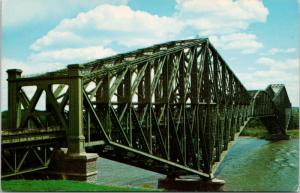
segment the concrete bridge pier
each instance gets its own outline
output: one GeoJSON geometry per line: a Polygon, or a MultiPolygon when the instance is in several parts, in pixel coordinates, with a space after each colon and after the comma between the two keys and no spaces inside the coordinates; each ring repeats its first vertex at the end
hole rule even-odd
{"type": "Polygon", "coordinates": [[[83,134],[83,103],[82,82],[82,78],[81,69],[84,68],[80,65],[75,64],[68,66],[70,96],[69,97],[69,124],[67,129],[66,127],[67,143],[67,151],[59,150],[56,151],[54,157],[50,166],[46,173],[51,178],[58,178],[75,180],[84,181],[95,181],[97,173],[96,162],[99,154],[90,153],[86,153],[85,148],[85,138],[83,134]]]}
{"type": "MultiPolygon", "coordinates": [[[[85,148],[85,138],[83,134],[83,94],[82,90],[83,86],[82,79],[82,73],[81,73],[83,66],[75,64],[68,66],[69,90],[69,124],[65,124],[64,127],[66,131],[67,141],[67,152],[62,151],[61,149],[55,150],[53,158],[50,163],[48,169],[34,172],[22,175],[27,178],[57,178],[85,181],[95,181],[97,173],[96,162],[99,154],[86,153],[85,148]]],[[[9,128],[14,129],[18,128],[20,126],[21,116],[21,104],[17,96],[18,88],[17,79],[21,77],[22,70],[18,69],[12,69],[7,71],[8,75],[8,101],[9,105],[8,112],[9,128]]]]}
{"type": "Polygon", "coordinates": [[[81,71],[84,66],[75,64],[68,66],[70,96],[69,101],[69,127],[66,132],[67,136],[67,141],[68,147],[67,154],[61,154],[60,160],[63,167],[61,172],[66,179],[78,180],[89,181],[95,181],[97,173],[96,162],[97,158],[99,157],[98,154],[88,153],[85,152],[85,138],[83,134],[83,109],[82,76],[81,71]]]}
{"type": "Polygon", "coordinates": [[[50,165],[48,169],[42,172],[41,173],[43,177],[43,178],[54,179],[63,179],[83,181],[94,182],[96,181],[97,173],[96,162],[99,156],[96,154],[91,153],[73,154],[69,154],[65,151],[61,149],[56,151],[50,165]]]}
{"type": "Polygon", "coordinates": [[[201,191],[199,192],[208,191],[223,191],[223,186],[225,182],[226,181],[215,178],[211,179],[205,179],[189,177],[181,178],[177,177],[175,178],[171,177],[167,177],[167,178],[158,180],[158,188],[160,189],[164,189],[168,191],[201,191]]]}

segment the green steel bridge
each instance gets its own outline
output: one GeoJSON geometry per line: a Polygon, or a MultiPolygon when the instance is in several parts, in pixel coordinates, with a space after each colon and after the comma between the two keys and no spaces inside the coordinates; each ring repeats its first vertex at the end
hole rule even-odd
{"type": "Polygon", "coordinates": [[[170,176],[197,175],[203,178],[212,179],[214,173],[231,146],[247,124],[253,118],[259,118],[265,125],[272,136],[286,136],[286,130],[289,125],[291,114],[291,104],[284,85],[280,84],[269,85],[265,90],[258,90],[248,91],[213,46],[208,39],[193,39],[169,42],[106,58],[97,60],[83,64],[70,65],[65,69],[32,76],[21,76],[22,71],[18,69],[8,69],[8,129],[2,129],[2,178],[45,169],[49,166],[53,157],[53,152],[60,148],[68,148],[68,154],[81,154],[87,152],[97,153],[102,157],[149,170],[170,176]]]}

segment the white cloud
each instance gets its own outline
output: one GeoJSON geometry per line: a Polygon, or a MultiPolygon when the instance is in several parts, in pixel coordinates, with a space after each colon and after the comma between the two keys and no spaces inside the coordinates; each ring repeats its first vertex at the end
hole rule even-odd
{"type": "Polygon", "coordinates": [[[66,64],[75,63],[87,62],[88,61],[105,57],[110,56],[116,54],[112,49],[108,48],[104,48],[100,46],[93,46],[95,47],[75,48],[68,48],[57,50],[45,51],[33,54],[29,57],[30,62],[38,63],[53,62],[66,64]]]}
{"type": "Polygon", "coordinates": [[[251,19],[265,22],[268,11],[260,0],[251,0],[253,1],[245,0],[216,0],[212,3],[208,1],[190,0],[177,0],[177,8],[182,12],[202,13],[213,14],[219,16],[230,18],[234,18],[238,15],[240,20],[251,20],[251,19]]]}
{"type": "Polygon", "coordinates": [[[112,42],[126,46],[133,46],[149,44],[162,41],[172,37],[180,32],[183,27],[180,22],[173,18],[169,17],[153,15],[143,11],[136,11],[127,6],[100,5],[89,11],[78,14],[75,18],[62,20],[59,25],[45,35],[34,42],[31,46],[32,49],[37,50],[47,49],[61,45],[62,40],[67,36],[67,40],[63,43],[65,44],[71,43],[73,47],[75,45],[81,46],[84,45],[105,45],[112,42]]]}
{"type": "Polygon", "coordinates": [[[250,71],[253,71],[257,69],[253,67],[252,67],[250,67],[246,68],[250,71]]]}
{"type": "Polygon", "coordinates": [[[263,58],[258,58],[256,61],[256,63],[260,64],[269,65],[270,65],[276,62],[274,59],[265,57],[261,57],[263,58]]]}
{"type": "Polygon", "coordinates": [[[68,31],[64,32],[56,31],[51,31],[47,33],[47,35],[35,41],[35,43],[30,46],[31,49],[35,51],[37,51],[44,47],[51,45],[54,43],[56,43],[52,41],[60,42],[60,45],[55,44],[57,45],[55,46],[61,46],[71,44],[75,45],[74,44],[78,43],[78,44],[82,42],[82,39],[78,36],[73,33],[68,31]]]}
{"type": "Polygon", "coordinates": [[[34,63],[26,60],[25,62],[23,61],[16,60],[11,58],[3,58],[1,61],[1,83],[6,82],[7,76],[6,70],[11,69],[20,69],[23,71],[22,74],[23,75],[42,74],[47,72],[57,70],[66,67],[66,64],[55,62],[48,62],[50,63],[44,62],[34,63]]]}
{"type": "Polygon", "coordinates": [[[259,49],[263,47],[263,44],[257,41],[257,37],[253,34],[241,33],[235,33],[233,34],[229,34],[218,36],[210,36],[209,38],[212,43],[218,48],[220,48],[226,50],[239,50],[241,53],[246,54],[253,53],[257,51],[259,49]]]}
{"type": "Polygon", "coordinates": [[[292,58],[284,60],[277,60],[270,58],[263,57],[256,60],[256,64],[264,65],[265,69],[256,70],[250,73],[248,72],[237,72],[237,76],[244,84],[247,89],[264,89],[270,84],[276,84],[280,83],[285,84],[288,94],[293,106],[299,106],[299,58],[292,58]]]}
{"type": "Polygon", "coordinates": [[[296,51],[296,49],[294,48],[281,49],[279,48],[272,48],[265,54],[262,55],[274,55],[280,53],[292,53],[296,51]]]}
{"type": "Polygon", "coordinates": [[[258,41],[255,35],[243,32],[243,31],[247,29],[251,23],[258,22],[266,22],[269,12],[261,0],[216,0],[212,3],[211,1],[191,0],[176,0],[177,4],[176,8],[177,12],[174,16],[183,23],[184,23],[186,28],[196,29],[201,36],[210,36],[211,41],[219,48],[224,49],[232,49],[241,50],[241,53],[247,54],[256,52],[258,49],[264,47],[262,43],[258,41]]]}
{"type": "Polygon", "coordinates": [[[244,0],[232,1],[234,0],[218,0],[213,3],[207,1],[189,0],[177,0],[176,10],[173,16],[168,17],[164,16],[153,15],[147,12],[143,11],[134,10],[125,5],[121,6],[102,4],[86,12],[82,12],[75,17],[62,20],[57,26],[42,37],[38,39],[31,45],[31,49],[35,51],[42,51],[60,48],[85,47],[100,45],[104,47],[124,46],[130,48],[142,47],[161,42],[184,37],[181,32],[194,30],[201,35],[210,35],[212,42],[218,44],[220,49],[234,49],[241,50],[241,53],[253,53],[264,45],[259,42],[254,34],[245,33],[240,31],[248,28],[249,24],[253,22],[265,22],[268,14],[268,9],[263,5],[262,1],[254,0],[250,1],[244,0]]]}
{"type": "Polygon", "coordinates": [[[64,1],[58,0],[45,1],[37,0],[3,0],[3,9],[2,7],[3,15],[2,13],[3,19],[3,24],[5,27],[9,27],[21,25],[25,24],[31,21],[43,21],[56,18],[70,17],[83,9],[84,10],[90,9],[100,4],[127,4],[127,0],[89,0],[87,4],[85,1],[79,0],[62,0],[64,1]]]}
{"type": "Polygon", "coordinates": [[[246,29],[250,23],[255,22],[265,22],[268,14],[268,9],[264,5],[262,1],[258,0],[236,0],[216,0],[212,3],[211,1],[187,0],[176,0],[178,13],[176,14],[179,19],[185,22],[192,27],[196,27],[200,32],[202,34],[207,35],[218,34],[231,33],[246,29]]]}
{"type": "Polygon", "coordinates": [[[294,71],[298,69],[299,65],[299,60],[298,58],[282,60],[277,60],[270,58],[266,57],[262,57],[258,59],[257,58],[256,63],[261,64],[267,66],[272,70],[276,71],[277,70],[285,70],[294,71]]]}

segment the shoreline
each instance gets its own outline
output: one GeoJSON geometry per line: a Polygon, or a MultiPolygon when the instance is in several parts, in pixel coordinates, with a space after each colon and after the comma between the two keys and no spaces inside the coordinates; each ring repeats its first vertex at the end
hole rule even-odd
{"type": "MultiPolygon", "coordinates": [[[[261,139],[268,139],[268,138],[270,135],[266,129],[261,127],[252,127],[250,128],[245,128],[242,132],[239,137],[255,137],[261,139]]],[[[287,135],[290,135],[291,137],[291,139],[299,139],[299,129],[291,129],[287,130],[287,135]]]]}
{"type": "MultiPolygon", "coordinates": [[[[66,180],[36,180],[14,179],[11,180],[1,180],[1,187],[2,191],[15,191],[19,192],[30,191],[54,192],[58,191],[62,192],[63,191],[70,191],[74,192],[81,191],[111,191],[116,192],[114,191],[129,192],[155,192],[166,191],[162,189],[153,188],[141,187],[122,185],[109,185],[92,183],[76,181],[66,180]]],[[[291,139],[298,139],[299,129],[295,129],[293,130],[288,130],[288,134],[292,132],[295,134],[291,139]]],[[[247,135],[241,135],[238,137],[245,138],[253,138],[262,139],[266,140],[267,139],[255,136],[247,135]]],[[[246,129],[251,129],[250,127],[246,129]]]]}

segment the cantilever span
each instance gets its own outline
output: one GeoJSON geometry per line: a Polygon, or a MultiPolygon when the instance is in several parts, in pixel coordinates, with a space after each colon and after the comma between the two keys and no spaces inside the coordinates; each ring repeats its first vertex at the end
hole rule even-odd
{"type": "MultiPolygon", "coordinates": [[[[70,153],[79,154],[86,151],[96,153],[103,157],[170,176],[188,175],[195,174],[205,178],[212,178],[214,172],[233,142],[251,118],[257,117],[261,119],[266,126],[269,132],[275,135],[285,135],[291,116],[291,105],[284,85],[270,85],[264,90],[250,91],[246,89],[213,46],[208,39],[192,39],[169,42],[106,58],[80,65],[70,65],[66,69],[33,76],[22,77],[20,70],[13,69],[8,71],[9,93],[9,125],[8,134],[2,133],[2,138],[7,140],[2,149],[2,177],[18,174],[47,167],[51,159],[47,157],[43,160],[42,155],[52,153],[54,148],[67,147],[70,153]],[[10,136],[16,130],[30,130],[36,133],[40,130],[47,131],[42,134],[45,138],[37,138],[34,134],[26,133],[31,140],[9,142],[10,136]],[[25,159],[37,160],[35,165],[26,162],[25,159]],[[37,104],[42,100],[45,106],[40,110],[37,104]],[[46,150],[38,150],[40,143],[46,150]]],[[[25,137],[20,134],[20,139],[25,137]]]]}

